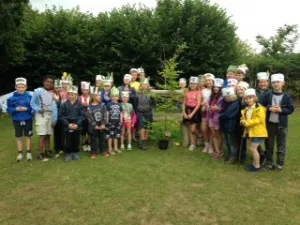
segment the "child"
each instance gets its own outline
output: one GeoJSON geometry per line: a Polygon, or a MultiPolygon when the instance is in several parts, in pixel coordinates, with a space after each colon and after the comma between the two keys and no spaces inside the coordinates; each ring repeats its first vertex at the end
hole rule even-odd
{"type": "Polygon", "coordinates": [[[182,106],[183,119],[184,118],[183,122],[188,124],[189,133],[190,141],[189,151],[194,151],[196,147],[196,142],[197,126],[201,121],[201,117],[199,109],[200,109],[201,97],[201,91],[197,90],[198,81],[199,83],[198,77],[193,77],[192,75],[189,80],[189,91],[186,93],[182,106]]]}
{"type": "Polygon", "coordinates": [[[261,103],[262,99],[262,96],[266,93],[270,92],[269,87],[269,73],[267,72],[259,72],[261,73],[257,73],[258,87],[257,91],[256,89],[256,94],[258,98],[258,102],[261,103]]]}
{"type": "Polygon", "coordinates": [[[135,89],[131,87],[130,82],[131,84],[132,76],[129,74],[125,74],[123,80],[123,85],[119,87],[119,89],[120,93],[125,92],[129,92],[129,103],[131,103],[135,110],[136,108],[136,93],[135,89]]]}
{"type": "Polygon", "coordinates": [[[271,80],[273,91],[265,94],[262,99],[262,103],[267,109],[267,128],[269,136],[266,142],[266,169],[271,170],[282,170],[284,165],[285,158],[286,152],[286,145],[288,122],[288,115],[292,114],[294,110],[293,102],[291,96],[283,91],[284,81],[284,74],[274,74],[271,76],[271,80]],[[273,165],[274,162],[273,159],[275,140],[277,144],[277,160],[276,165],[273,165]]]}
{"type": "Polygon", "coordinates": [[[212,141],[215,149],[214,156],[216,158],[220,158],[223,156],[222,145],[222,136],[220,131],[219,118],[220,111],[222,110],[223,104],[223,100],[222,93],[221,91],[223,86],[224,80],[219,78],[215,78],[213,86],[212,93],[209,100],[208,109],[208,123],[212,141]]]}
{"type": "Polygon", "coordinates": [[[201,130],[205,145],[203,151],[201,152],[207,153],[207,152],[211,154],[213,153],[213,150],[210,142],[211,142],[210,138],[209,137],[210,134],[209,133],[208,125],[207,114],[209,99],[211,94],[211,92],[213,85],[213,81],[215,77],[214,75],[210,73],[207,73],[203,75],[203,76],[205,80],[205,86],[206,88],[202,90],[202,98],[201,103],[202,101],[202,105],[201,112],[202,110],[201,119],[201,130]]]}
{"type": "Polygon", "coordinates": [[[260,160],[260,155],[258,151],[259,145],[264,142],[268,135],[266,128],[266,109],[262,106],[257,103],[257,99],[255,89],[250,88],[246,90],[244,98],[246,106],[246,108],[241,111],[241,125],[245,128],[244,131],[243,138],[249,138],[250,142],[249,146],[249,150],[251,151],[253,158],[253,163],[247,167],[247,172],[257,172],[261,169],[260,160]]]}
{"type": "Polygon", "coordinates": [[[53,128],[57,121],[57,105],[53,97],[53,91],[52,91],[54,84],[54,79],[51,75],[46,75],[43,79],[43,87],[35,89],[30,103],[35,113],[36,132],[39,136],[39,154],[38,158],[43,161],[48,161],[48,157],[53,157],[52,151],[50,151],[50,137],[53,132],[53,128]]]}
{"type": "Polygon", "coordinates": [[[109,78],[108,78],[104,80],[103,83],[104,90],[101,91],[101,96],[102,102],[106,105],[104,106],[108,107],[108,105],[110,105],[112,101],[111,100],[111,89],[113,80],[109,78]]]}
{"type": "Polygon", "coordinates": [[[111,90],[112,103],[107,106],[107,125],[108,129],[106,137],[108,140],[108,151],[110,155],[115,155],[115,153],[121,153],[123,152],[118,149],[118,139],[120,139],[122,130],[121,118],[122,112],[122,108],[120,103],[118,103],[119,97],[119,91],[117,88],[113,87],[111,90]]]}
{"type": "Polygon", "coordinates": [[[199,75],[198,78],[199,79],[198,88],[197,87],[198,91],[203,91],[201,90],[205,89],[205,80],[203,76],[204,75],[199,75]]]}
{"type": "Polygon", "coordinates": [[[132,121],[133,112],[134,112],[132,104],[128,102],[129,100],[130,93],[127,91],[123,91],[122,94],[122,105],[121,103],[122,109],[122,127],[121,146],[121,150],[125,150],[124,139],[125,141],[125,134],[127,134],[127,150],[132,150],[131,141],[131,137],[132,121]]]}
{"type": "Polygon", "coordinates": [[[239,119],[240,121],[239,112],[239,104],[237,96],[234,89],[235,88],[229,87],[222,89],[222,94],[225,101],[224,107],[220,114],[219,118],[220,124],[220,129],[223,135],[224,143],[224,151],[225,155],[224,159],[226,164],[231,164],[235,162],[236,162],[237,150],[237,140],[236,136],[237,128],[239,125],[239,119]]]}
{"type": "MultiPolygon", "coordinates": [[[[63,144],[64,140],[63,135],[63,128],[61,124],[59,118],[54,128],[54,149],[56,154],[56,158],[60,156],[63,152],[63,144]]],[[[55,100],[57,107],[57,111],[58,113],[60,109],[61,101],[60,93],[62,90],[62,84],[61,80],[55,80],[54,84],[54,88],[53,99],[55,100]]]]}
{"type": "Polygon", "coordinates": [[[59,116],[60,114],[60,119],[63,125],[65,134],[65,161],[67,162],[73,159],[78,161],[80,158],[79,154],[80,136],[80,132],[83,121],[85,117],[85,113],[84,108],[77,99],[78,92],[78,88],[75,86],[69,86],[67,93],[68,94],[68,98],[66,102],[62,104],[60,109],[59,116]]]}
{"type": "Polygon", "coordinates": [[[146,75],[144,70],[141,66],[139,69],[138,67],[138,77],[140,81],[144,80],[146,77],[146,75]]]}
{"type": "Polygon", "coordinates": [[[245,91],[249,88],[249,84],[246,82],[243,81],[239,82],[236,89],[237,95],[239,98],[243,99],[245,91]]]}
{"type": "Polygon", "coordinates": [[[97,88],[98,88],[99,94],[100,92],[103,88],[102,82],[104,81],[105,77],[102,75],[96,75],[95,83],[97,88]]]}
{"type": "Polygon", "coordinates": [[[231,79],[235,79],[236,77],[236,73],[237,67],[233,65],[230,65],[227,70],[226,76],[226,80],[224,82],[224,87],[228,87],[228,80],[231,79]]]}
{"type": "Polygon", "coordinates": [[[138,92],[140,88],[140,82],[137,81],[138,77],[138,69],[134,68],[133,68],[131,69],[130,70],[130,74],[132,77],[131,83],[130,86],[135,89],[136,92],[138,92]]]}
{"type": "Polygon", "coordinates": [[[149,82],[148,78],[146,78],[142,81],[140,89],[140,93],[137,94],[137,106],[138,124],[140,131],[140,149],[143,150],[147,150],[148,148],[147,144],[148,138],[148,131],[151,127],[151,123],[153,122],[153,108],[155,105],[155,99],[150,96],[149,95],[149,82]]]}
{"type": "Polygon", "coordinates": [[[89,123],[87,117],[87,109],[89,105],[90,101],[90,97],[89,93],[90,83],[85,81],[82,81],[81,84],[81,91],[82,95],[79,98],[80,103],[82,104],[85,110],[85,119],[83,120],[81,133],[82,149],[85,152],[90,152],[91,150],[90,141],[90,137],[88,131],[88,125],[89,123]]]}
{"type": "Polygon", "coordinates": [[[90,105],[88,107],[87,115],[89,123],[89,132],[91,135],[91,153],[90,158],[95,160],[97,152],[99,152],[99,147],[102,154],[102,155],[106,157],[109,156],[106,149],[105,142],[105,133],[106,129],[105,125],[106,125],[107,114],[105,104],[101,102],[101,98],[99,94],[99,90],[98,87],[90,87],[90,91],[92,100],[90,105]]]}
{"type": "Polygon", "coordinates": [[[69,86],[72,85],[72,79],[71,75],[66,72],[63,72],[63,75],[61,81],[62,79],[62,89],[60,93],[61,103],[63,103],[67,101],[67,91],[69,86]]]}
{"type": "Polygon", "coordinates": [[[246,78],[246,75],[248,71],[248,66],[247,68],[246,64],[245,64],[238,66],[238,67],[236,71],[236,76],[235,78],[237,79],[238,83],[242,81],[246,78]]]}
{"type": "Polygon", "coordinates": [[[178,101],[176,103],[177,109],[181,111],[182,109],[182,105],[184,98],[185,95],[187,91],[186,87],[186,83],[187,83],[185,78],[180,78],[179,83],[179,88],[178,93],[179,91],[178,101]]]}
{"type": "Polygon", "coordinates": [[[16,143],[17,141],[18,154],[16,160],[18,162],[22,161],[23,157],[23,147],[22,140],[23,136],[27,137],[26,138],[26,148],[27,152],[26,157],[27,161],[32,160],[31,147],[31,136],[33,135],[32,128],[32,117],[33,119],[32,111],[32,107],[30,106],[31,96],[27,91],[26,93],[27,87],[27,80],[21,77],[20,78],[16,78],[15,82],[15,86],[16,90],[13,94],[13,96],[7,99],[7,112],[11,115],[15,131],[16,143]]]}

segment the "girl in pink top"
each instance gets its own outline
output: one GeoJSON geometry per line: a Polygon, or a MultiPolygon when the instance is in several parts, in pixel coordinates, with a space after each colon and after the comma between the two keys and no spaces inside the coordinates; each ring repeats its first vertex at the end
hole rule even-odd
{"type": "Polygon", "coordinates": [[[222,93],[221,91],[224,83],[224,79],[215,78],[211,96],[210,97],[209,101],[208,114],[208,122],[211,135],[210,137],[211,137],[213,144],[215,150],[214,155],[215,158],[220,158],[223,156],[222,145],[222,137],[221,133],[219,129],[219,121],[220,111],[222,110],[223,100],[222,93]]]}
{"type": "Polygon", "coordinates": [[[199,77],[190,77],[189,83],[189,90],[186,94],[184,99],[183,106],[182,106],[184,122],[188,124],[190,143],[189,149],[190,151],[194,151],[196,146],[196,140],[197,126],[201,121],[200,113],[199,111],[201,100],[201,92],[197,90],[198,78],[199,77]]]}

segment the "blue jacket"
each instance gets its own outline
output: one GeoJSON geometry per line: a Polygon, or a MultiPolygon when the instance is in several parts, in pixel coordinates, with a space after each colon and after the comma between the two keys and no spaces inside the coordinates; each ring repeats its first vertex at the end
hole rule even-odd
{"type": "MultiPolygon", "coordinates": [[[[283,112],[279,113],[279,127],[286,128],[287,128],[288,124],[288,115],[292,114],[294,112],[294,108],[293,101],[290,95],[286,93],[283,93],[283,95],[280,106],[282,109],[282,111],[283,112]]],[[[269,121],[270,113],[269,109],[272,105],[272,98],[275,93],[272,90],[271,92],[265,93],[262,98],[261,103],[261,104],[267,108],[267,113],[266,118],[267,122],[269,121]]]]}
{"type": "Polygon", "coordinates": [[[73,123],[78,125],[78,126],[77,130],[81,130],[82,123],[85,118],[85,110],[82,104],[77,100],[72,105],[68,99],[66,102],[61,105],[59,115],[60,120],[64,127],[64,130],[67,131],[69,130],[68,127],[69,124],[73,123]]]}
{"type": "Polygon", "coordinates": [[[31,96],[28,92],[26,92],[23,94],[22,95],[17,92],[14,92],[12,97],[8,98],[7,101],[7,112],[12,116],[12,120],[15,121],[21,121],[32,120],[33,116],[33,111],[31,106],[30,103],[32,97],[31,96]],[[16,111],[17,106],[18,107],[26,107],[27,109],[27,111],[20,112],[16,111]]]}
{"type": "Polygon", "coordinates": [[[112,102],[111,98],[111,94],[110,91],[106,97],[105,92],[106,91],[102,90],[100,95],[102,100],[102,104],[103,102],[107,108],[111,103],[112,102]]]}
{"type": "MultiPolygon", "coordinates": [[[[41,106],[40,95],[42,88],[38,88],[34,90],[34,93],[31,100],[30,104],[34,112],[40,112],[41,110],[41,106]]],[[[56,104],[54,99],[53,98],[52,111],[52,121],[55,125],[56,124],[58,116],[57,104],[56,104]]]]}
{"type": "Polygon", "coordinates": [[[239,116],[240,110],[239,101],[237,100],[231,103],[227,103],[227,104],[224,109],[220,114],[219,118],[220,124],[220,128],[222,132],[227,132],[234,133],[237,131],[239,124],[240,117],[239,116]]]}

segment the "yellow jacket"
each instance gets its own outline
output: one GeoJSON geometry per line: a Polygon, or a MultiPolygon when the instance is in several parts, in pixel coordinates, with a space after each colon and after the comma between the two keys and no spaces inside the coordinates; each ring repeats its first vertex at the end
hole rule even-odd
{"type": "Polygon", "coordinates": [[[244,127],[246,128],[243,135],[245,137],[247,134],[247,130],[248,132],[248,137],[262,137],[260,138],[268,137],[268,135],[266,127],[266,109],[262,106],[258,104],[257,103],[255,107],[253,110],[252,115],[250,120],[247,120],[246,115],[246,111],[244,108],[241,112],[241,121],[245,121],[244,127]]]}

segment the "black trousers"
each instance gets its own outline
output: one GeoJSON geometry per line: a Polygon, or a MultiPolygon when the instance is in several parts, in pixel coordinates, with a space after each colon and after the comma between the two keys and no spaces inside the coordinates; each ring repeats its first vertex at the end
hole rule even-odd
{"type": "Polygon", "coordinates": [[[64,134],[62,126],[60,122],[57,122],[57,123],[54,128],[54,149],[56,153],[57,153],[65,148],[63,146],[64,141],[64,137],[63,133],[64,134]]]}
{"type": "Polygon", "coordinates": [[[80,131],[77,130],[72,132],[67,131],[66,130],[64,134],[65,138],[65,153],[69,154],[70,153],[75,153],[79,152],[80,140],[80,131]]]}
{"type": "Polygon", "coordinates": [[[106,140],[105,137],[105,133],[102,131],[93,131],[91,134],[91,153],[94,154],[98,153],[99,152],[103,153],[107,151],[106,145],[105,144],[106,140]]]}
{"type": "Polygon", "coordinates": [[[286,144],[287,132],[287,128],[279,127],[279,124],[275,123],[267,123],[268,138],[266,141],[266,160],[268,165],[270,165],[274,163],[273,157],[274,153],[275,142],[276,140],[277,150],[277,164],[281,166],[285,165],[284,164],[286,152],[286,144]]]}

